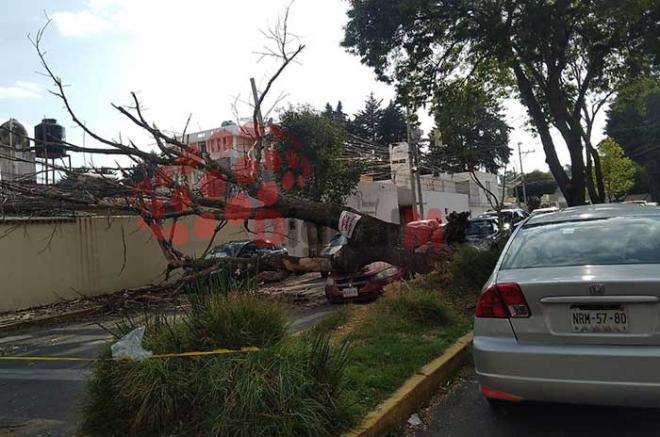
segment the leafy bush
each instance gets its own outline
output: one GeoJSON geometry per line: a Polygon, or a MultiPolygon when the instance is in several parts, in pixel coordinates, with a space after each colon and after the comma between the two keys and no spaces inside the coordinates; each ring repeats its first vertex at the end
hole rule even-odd
{"type": "Polygon", "coordinates": [[[478,292],[487,281],[492,273],[499,258],[501,250],[497,248],[493,248],[486,250],[478,249],[469,245],[464,245],[459,247],[455,254],[451,264],[452,278],[452,285],[460,289],[478,292]]]}

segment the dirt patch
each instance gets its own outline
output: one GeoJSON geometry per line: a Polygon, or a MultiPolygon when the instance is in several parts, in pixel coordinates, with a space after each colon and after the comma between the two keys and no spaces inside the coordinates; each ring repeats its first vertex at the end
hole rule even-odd
{"type": "Polygon", "coordinates": [[[370,305],[351,305],[349,312],[349,317],[347,321],[339,326],[334,330],[332,334],[334,338],[344,338],[353,331],[356,327],[361,325],[367,317],[370,309],[370,305]]]}

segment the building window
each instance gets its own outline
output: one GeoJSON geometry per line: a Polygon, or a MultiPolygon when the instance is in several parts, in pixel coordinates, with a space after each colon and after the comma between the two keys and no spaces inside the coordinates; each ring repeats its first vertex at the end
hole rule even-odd
{"type": "Polygon", "coordinates": [[[289,220],[289,231],[295,231],[296,229],[296,221],[294,220],[289,220]]]}
{"type": "Polygon", "coordinates": [[[206,153],[207,151],[207,145],[206,141],[199,141],[198,146],[201,153],[206,153]]]}

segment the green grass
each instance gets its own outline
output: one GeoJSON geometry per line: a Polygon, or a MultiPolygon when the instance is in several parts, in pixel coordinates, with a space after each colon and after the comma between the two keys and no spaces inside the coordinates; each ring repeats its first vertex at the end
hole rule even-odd
{"type": "Polygon", "coordinates": [[[443,295],[437,290],[433,291],[404,286],[397,290],[391,289],[377,302],[364,322],[353,330],[350,336],[351,347],[350,360],[346,370],[347,397],[351,414],[356,420],[360,419],[399,388],[402,383],[430,361],[438,356],[459,337],[469,330],[469,321],[464,317],[450,310],[444,303],[443,295]]]}

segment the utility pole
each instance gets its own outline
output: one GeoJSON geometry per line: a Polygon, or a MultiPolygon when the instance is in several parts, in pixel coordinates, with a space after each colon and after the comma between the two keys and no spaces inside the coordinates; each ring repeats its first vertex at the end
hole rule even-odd
{"type": "Polygon", "coordinates": [[[521,175],[521,179],[523,191],[523,198],[526,208],[528,204],[527,200],[526,185],[525,175],[523,167],[523,155],[526,155],[530,153],[533,153],[533,151],[522,151],[521,148],[522,143],[518,141],[517,147],[518,145],[519,162],[521,175]]]}
{"type": "Polygon", "coordinates": [[[413,152],[414,164],[413,168],[416,176],[416,181],[418,194],[417,198],[418,198],[419,209],[420,219],[424,219],[424,207],[422,190],[421,181],[421,173],[419,163],[419,159],[418,138],[417,133],[414,133],[411,146],[413,152]]]}
{"type": "Polygon", "coordinates": [[[413,213],[418,213],[418,219],[420,218],[416,198],[415,178],[414,161],[414,157],[412,144],[412,137],[410,125],[408,120],[406,124],[407,130],[408,157],[410,172],[410,179],[412,198],[412,203],[413,213]]]}

